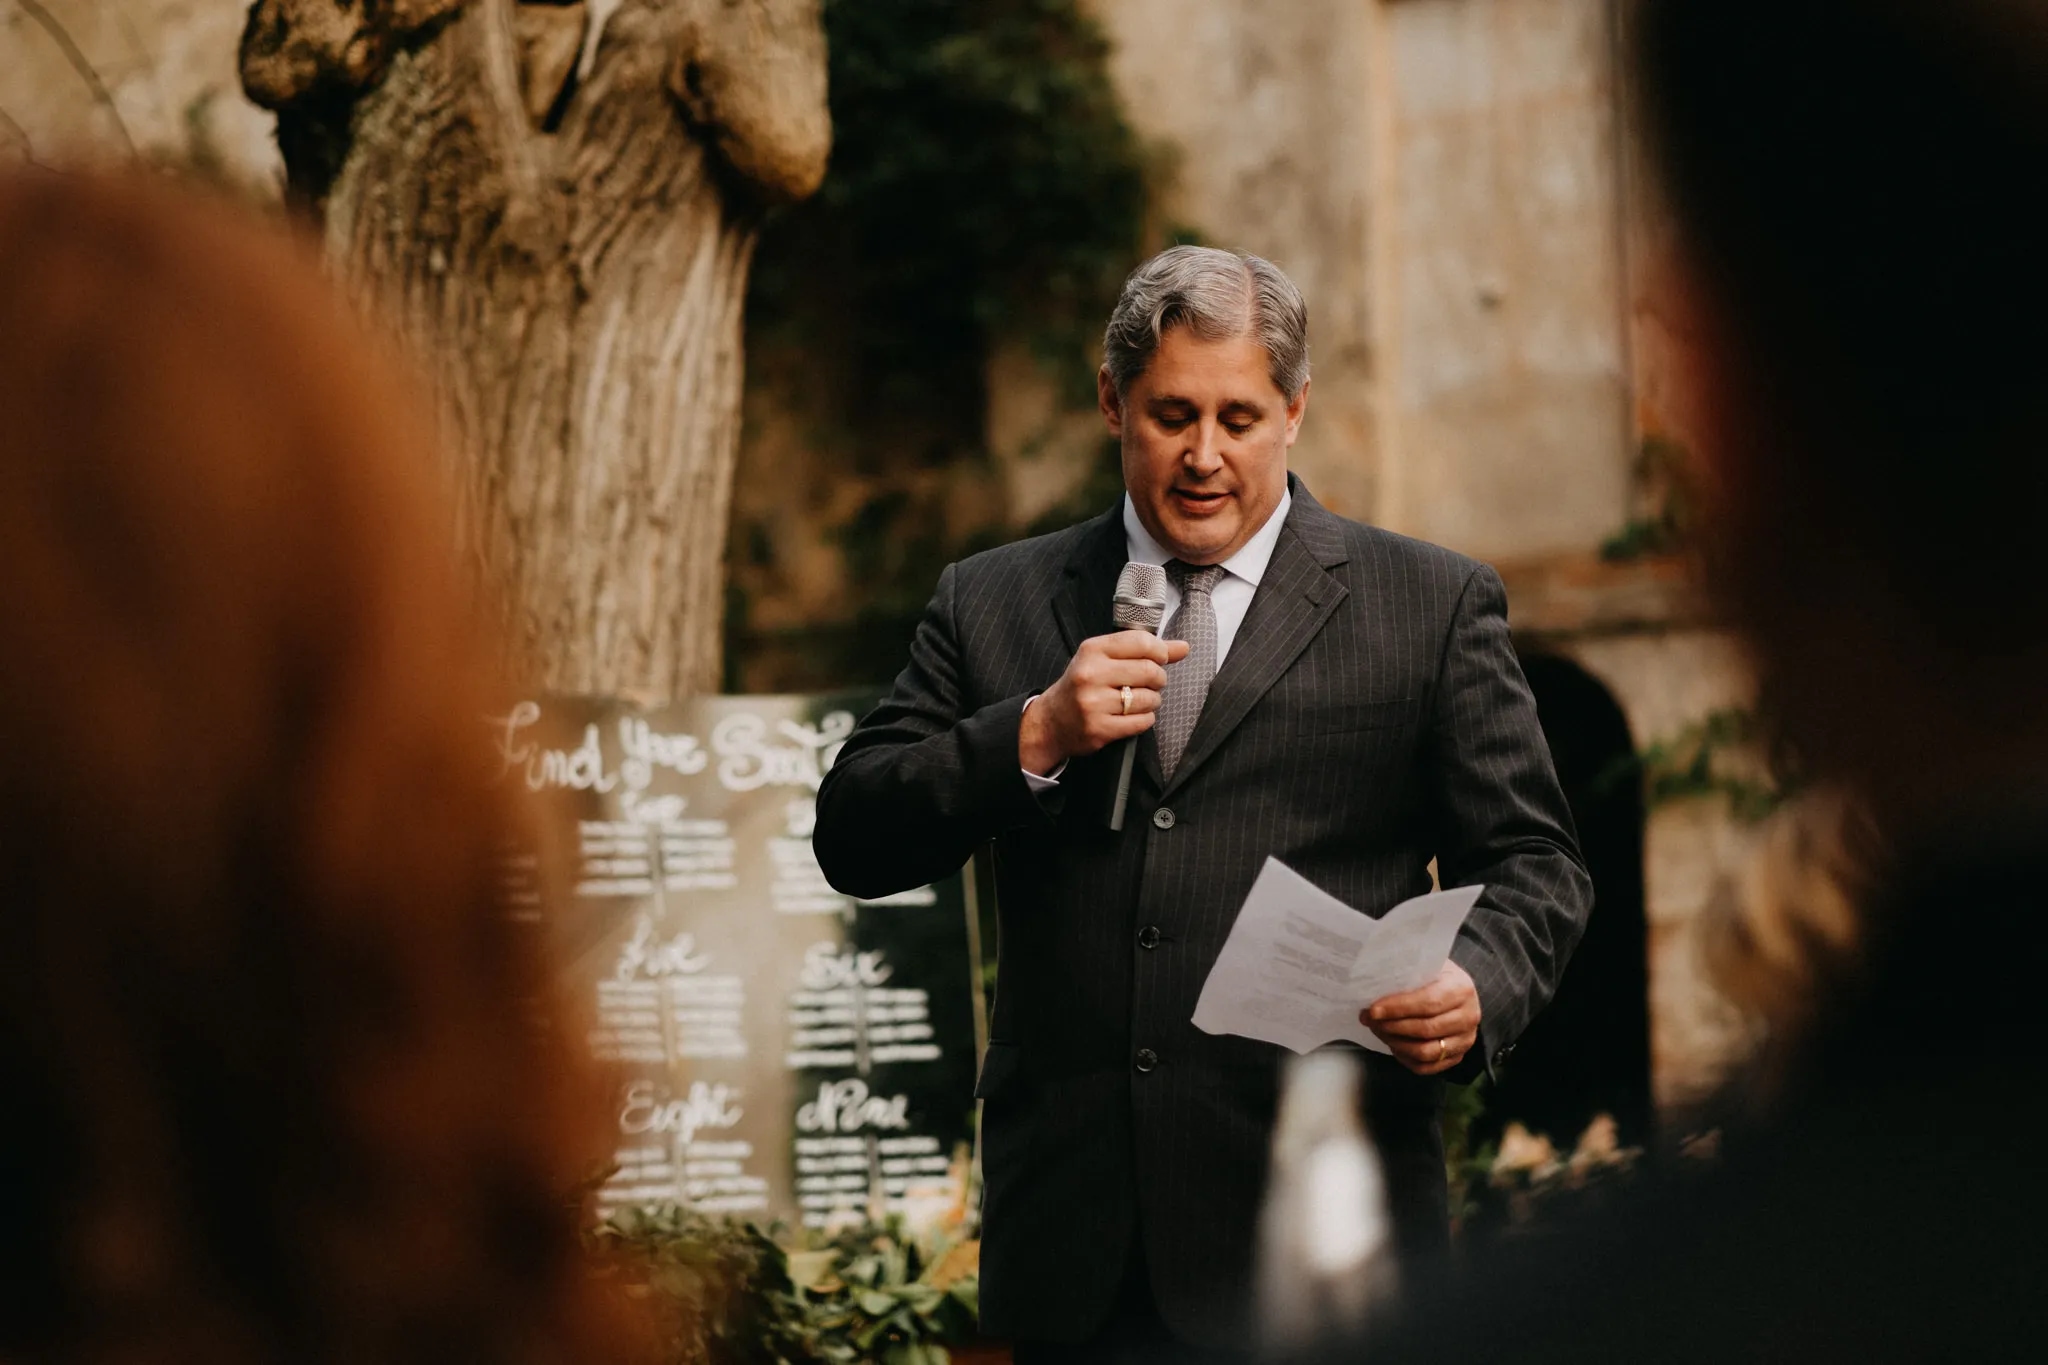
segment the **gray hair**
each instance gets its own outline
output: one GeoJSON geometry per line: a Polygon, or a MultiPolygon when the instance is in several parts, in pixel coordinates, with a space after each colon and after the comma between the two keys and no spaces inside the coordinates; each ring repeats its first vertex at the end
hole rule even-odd
{"type": "Polygon", "coordinates": [[[1162,251],[1137,267],[1126,280],[1105,332],[1105,364],[1119,396],[1143,373],[1166,331],[1186,325],[1198,339],[1214,341],[1252,335],[1266,351],[1272,382],[1291,402],[1309,380],[1307,309],[1301,292],[1280,269],[1260,257],[1207,247],[1181,245],[1162,251]]]}

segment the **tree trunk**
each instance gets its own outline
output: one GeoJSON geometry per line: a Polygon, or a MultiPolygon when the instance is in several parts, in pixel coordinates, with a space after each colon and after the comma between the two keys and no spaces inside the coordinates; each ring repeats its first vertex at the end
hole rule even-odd
{"type": "Polygon", "coordinates": [[[830,142],[818,0],[591,0],[589,5],[515,5],[509,0],[257,0],[243,41],[242,79],[252,97],[274,109],[295,195],[323,206],[326,253],[343,280],[426,357],[463,466],[456,471],[463,543],[498,594],[525,682],[550,691],[671,700],[719,682],[725,528],[738,443],[744,289],[762,207],[815,190],[830,142]]]}

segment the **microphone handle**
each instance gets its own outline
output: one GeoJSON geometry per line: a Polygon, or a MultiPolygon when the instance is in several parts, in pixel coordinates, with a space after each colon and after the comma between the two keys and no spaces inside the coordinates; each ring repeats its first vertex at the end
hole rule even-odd
{"type": "MultiPolygon", "coordinates": [[[[1133,773],[1136,750],[1139,737],[1135,735],[1125,741],[1118,782],[1109,827],[1114,832],[1121,832],[1124,827],[1127,804],[1133,773]]],[[[1157,637],[1160,628],[1155,618],[1152,625],[1138,627],[1157,637]]]]}
{"type": "Polygon", "coordinates": [[[1120,774],[1110,821],[1110,830],[1119,832],[1123,829],[1126,809],[1133,772],[1135,753],[1138,737],[1134,736],[1125,741],[1120,774]]]}

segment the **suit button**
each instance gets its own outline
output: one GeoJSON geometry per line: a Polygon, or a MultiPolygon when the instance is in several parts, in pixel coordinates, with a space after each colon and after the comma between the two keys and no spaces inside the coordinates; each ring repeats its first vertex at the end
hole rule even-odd
{"type": "Polygon", "coordinates": [[[1161,830],[1168,830],[1174,828],[1176,821],[1176,816],[1172,809],[1163,806],[1156,809],[1152,818],[1155,827],[1161,830]]]}
{"type": "Polygon", "coordinates": [[[1149,1073],[1157,1067],[1159,1059],[1155,1051],[1149,1048],[1142,1048],[1137,1051],[1135,1058],[1136,1069],[1142,1073],[1149,1073]]]}
{"type": "Polygon", "coordinates": [[[1137,943],[1143,949],[1150,950],[1156,948],[1162,940],[1161,930],[1155,925],[1146,925],[1138,932],[1137,943]]]}

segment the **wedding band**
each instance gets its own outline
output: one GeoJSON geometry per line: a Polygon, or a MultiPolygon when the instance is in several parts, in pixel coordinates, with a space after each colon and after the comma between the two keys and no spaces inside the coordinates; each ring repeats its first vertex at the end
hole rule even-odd
{"type": "Polygon", "coordinates": [[[1440,1037],[1437,1041],[1439,1052],[1438,1061],[1444,1060],[1447,1054],[1447,1040],[1440,1037]]]}
{"type": "Polygon", "coordinates": [[[1121,714],[1128,715],[1130,711],[1132,698],[1132,688],[1126,685],[1121,688],[1121,714]]]}

